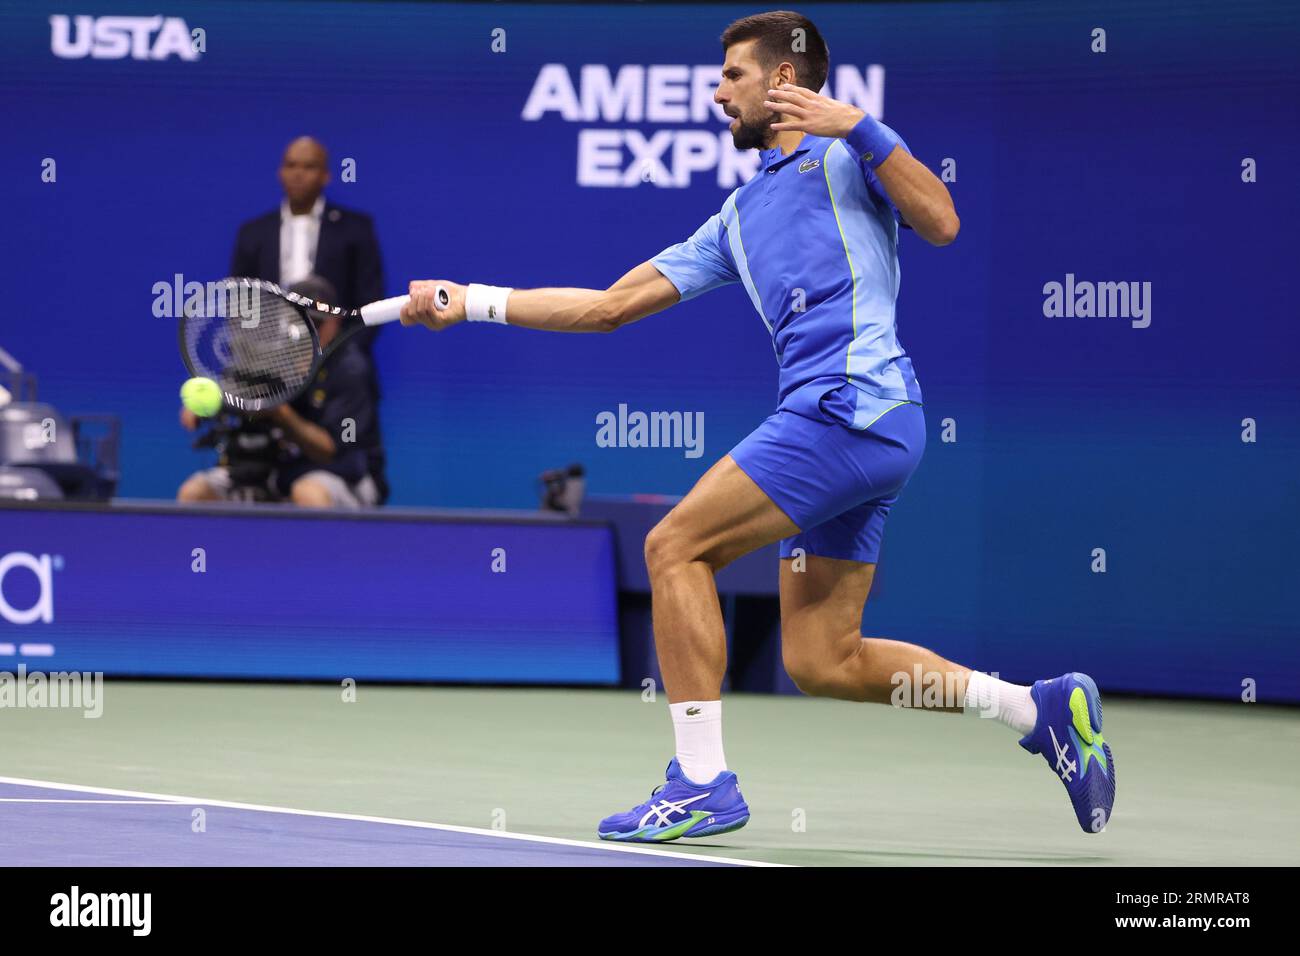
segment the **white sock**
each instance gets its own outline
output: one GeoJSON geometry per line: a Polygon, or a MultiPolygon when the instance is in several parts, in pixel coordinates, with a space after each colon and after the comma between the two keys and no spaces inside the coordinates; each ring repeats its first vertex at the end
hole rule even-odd
{"type": "Polygon", "coordinates": [[[676,755],[680,766],[687,779],[698,784],[707,784],[727,769],[722,742],[721,700],[706,701],[689,701],[670,704],[676,739],[676,755]]]}
{"type": "Polygon", "coordinates": [[[966,714],[995,718],[1024,736],[1032,732],[1037,721],[1037,709],[1031,695],[1030,687],[1012,684],[978,671],[972,671],[967,682],[963,706],[966,714]]]}

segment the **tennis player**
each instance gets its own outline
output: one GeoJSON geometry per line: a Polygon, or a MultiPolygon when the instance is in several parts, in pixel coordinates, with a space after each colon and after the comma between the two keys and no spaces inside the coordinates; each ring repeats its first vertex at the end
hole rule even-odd
{"type": "Polygon", "coordinates": [[[804,693],[855,701],[889,702],[896,688],[917,676],[948,694],[927,694],[919,706],[987,715],[1014,729],[1024,750],[1041,755],[1064,784],[1082,830],[1098,833],[1110,818],[1115,789],[1114,757],[1102,737],[1102,710],[1096,683],[1078,672],[1021,687],[960,666],[920,646],[861,635],[860,627],[888,513],[917,466],[926,441],[921,391],[895,329],[900,223],[937,247],[954,241],[960,224],[946,187],[917,159],[893,130],[854,107],[818,94],[830,67],[827,47],[812,21],[783,10],[732,22],[721,37],[726,57],[715,99],[732,119],[730,130],[737,148],[761,150],[762,168],[689,238],[632,269],[605,291],[559,287],[525,290],[435,280],[412,282],[402,321],[441,330],[466,319],[565,332],[608,332],[728,283],[741,282],[772,337],[779,368],[779,402],[775,413],[713,466],[646,538],[645,556],[652,587],[653,629],[677,741],[665,782],[641,805],[603,820],[597,830],[604,839],[655,843],[742,828],[750,813],[723,753],[720,690],[726,664],[725,633],[713,574],[740,556],[779,539],[783,664],[804,693]],[[452,292],[447,308],[435,309],[433,291],[439,283],[452,292]]]}

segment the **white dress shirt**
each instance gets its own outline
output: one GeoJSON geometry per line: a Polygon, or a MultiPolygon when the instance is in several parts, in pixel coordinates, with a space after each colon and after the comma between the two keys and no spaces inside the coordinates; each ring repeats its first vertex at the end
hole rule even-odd
{"type": "Polygon", "coordinates": [[[317,199],[310,213],[299,215],[292,214],[288,201],[281,202],[280,255],[280,285],[286,289],[310,275],[313,271],[319,237],[320,227],[325,201],[323,196],[317,199]]]}

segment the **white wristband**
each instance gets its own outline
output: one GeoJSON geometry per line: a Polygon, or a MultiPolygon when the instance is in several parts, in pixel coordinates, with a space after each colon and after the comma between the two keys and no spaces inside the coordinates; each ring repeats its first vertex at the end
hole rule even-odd
{"type": "Polygon", "coordinates": [[[467,286],[465,302],[466,320],[472,322],[493,322],[505,324],[507,299],[513,288],[492,286],[473,283],[467,286]]]}

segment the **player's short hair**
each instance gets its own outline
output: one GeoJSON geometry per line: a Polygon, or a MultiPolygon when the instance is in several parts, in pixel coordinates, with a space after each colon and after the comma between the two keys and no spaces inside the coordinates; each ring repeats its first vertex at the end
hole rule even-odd
{"type": "Polygon", "coordinates": [[[730,24],[722,33],[721,42],[724,50],[739,42],[756,39],[755,54],[760,64],[767,68],[773,68],[782,62],[789,62],[795,67],[797,84],[818,93],[825,83],[829,69],[829,51],[824,39],[813,22],[801,14],[790,11],[771,11],[741,18],[730,24]]]}

